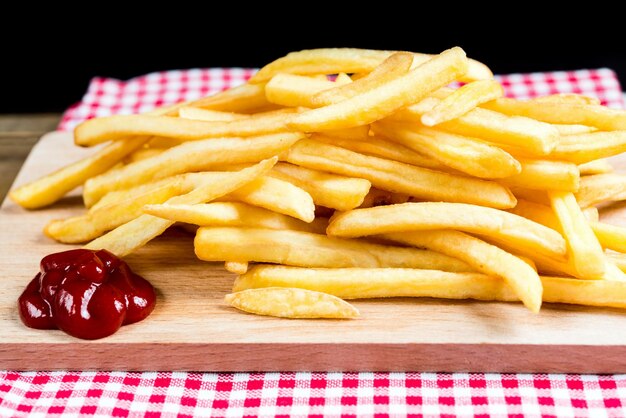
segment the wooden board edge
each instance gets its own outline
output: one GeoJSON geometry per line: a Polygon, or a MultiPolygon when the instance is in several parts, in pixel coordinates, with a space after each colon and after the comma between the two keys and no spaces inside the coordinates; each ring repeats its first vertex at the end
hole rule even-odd
{"type": "Polygon", "coordinates": [[[470,372],[531,373],[626,373],[626,346],[585,345],[581,346],[566,345],[408,344],[251,344],[144,343],[140,344],[99,343],[79,343],[75,350],[68,350],[67,344],[22,344],[13,343],[0,345],[0,369],[21,371],[36,370],[105,370],[138,371],[170,370],[175,371],[239,372],[352,371],[364,370],[373,371],[470,372]],[[301,362],[304,355],[308,361],[301,362]]]}

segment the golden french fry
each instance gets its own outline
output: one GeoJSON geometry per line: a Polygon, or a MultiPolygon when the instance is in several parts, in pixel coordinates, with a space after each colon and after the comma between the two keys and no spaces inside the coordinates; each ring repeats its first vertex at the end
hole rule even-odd
{"type": "Polygon", "coordinates": [[[590,133],[597,131],[597,128],[591,127],[586,125],[570,124],[550,124],[558,131],[561,136],[574,135],[590,133]]]}
{"type": "Polygon", "coordinates": [[[188,174],[183,174],[145,183],[126,189],[117,190],[110,192],[105,195],[95,204],[89,208],[89,214],[106,206],[118,204],[127,200],[132,200],[134,197],[146,194],[154,193],[158,190],[170,184],[174,181],[180,181],[185,185],[184,188],[188,191],[194,188],[196,183],[193,181],[193,177],[198,173],[186,173],[188,174]]]}
{"type": "Polygon", "coordinates": [[[413,60],[413,54],[406,52],[398,52],[391,55],[387,58],[367,75],[359,79],[352,83],[326,90],[316,94],[310,101],[316,107],[334,104],[380,86],[385,83],[389,82],[407,73],[411,67],[413,60]]]}
{"type": "Polygon", "coordinates": [[[173,197],[189,191],[182,180],[174,178],[163,186],[139,195],[135,195],[124,201],[103,206],[84,215],[73,217],[63,220],[56,220],[49,223],[44,229],[44,233],[51,238],[64,243],[82,243],[95,239],[104,233],[132,220],[142,215],[144,205],[162,203],[173,197]]]}
{"type": "Polygon", "coordinates": [[[466,202],[501,208],[507,208],[515,206],[515,201],[510,191],[506,187],[494,182],[430,170],[393,161],[364,155],[309,139],[298,141],[280,158],[291,163],[309,168],[336,173],[347,176],[367,179],[377,188],[394,192],[407,194],[413,197],[437,200],[466,202]]]}
{"type": "Polygon", "coordinates": [[[309,132],[324,130],[346,128],[368,124],[390,115],[398,109],[417,102],[430,92],[449,83],[467,72],[468,62],[464,52],[461,48],[456,47],[441,53],[400,77],[353,97],[334,104],[304,112],[296,116],[290,121],[289,126],[295,130],[309,132]]]}
{"type": "Polygon", "coordinates": [[[606,132],[595,132],[587,134],[571,135],[562,137],[560,142],[550,154],[550,158],[573,162],[577,164],[583,164],[595,160],[619,154],[626,151],[626,130],[622,131],[606,132]]]}
{"type": "Polygon", "coordinates": [[[589,104],[543,101],[538,104],[536,100],[519,100],[507,98],[503,98],[483,104],[482,106],[489,109],[506,114],[513,115],[519,115],[550,123],[563,124],[579,124],[593,126],[605,131],[622,130],[626,130],[626,112],[609,108],[595,104],[589,104]]]}
{"type": "MultiPolygon", "coordinates": [[[[116,228],[104,235],[88,243],[84,248],[97,250],[105,249],[120,257],[131,253],[162,233],[175,222],[144,214],[116,228]]],[[[195,204],[207,202],[231,192],[250,182],[269,171],[278,159],[274,157],[237,172],[216,173],[192,191],[183,195],[173,197],[167,200],[167,204],[195,204]]]]}
{"type": "Polygon", "coordinates": [[[330,137],[331,139],[348,140],[357,140],[362,141],[370,139],[369,132],[369,125],[350,128],[324,131],[322,136],[326,137],[330,137]]]}
{"type": "Polygon", "coordinates": [[[210,121],[162,116],[136,115],[116,115],[91,119],[80,124],[75,130],[75,143],[82,146],[92,146],[105,141],[136,135],[152,135],[173,138],[184,141],[224,137],[247,137],[286,131],[287,123],[296,112],[295,110],[288,112],[271,112],[262,116],[223,121],[210,121]]]}
{"type": "Polygon", "coordinates": [[[253,84],[247,83],[195,101],[192,105],[201,108],[226,112],[234,112],[249,113],[270,108],[273,105],[267,101],[265,94],[265,84],[253,84]]]}
{"type": "Polygon", "coordinates": [[[315,205],[313,199],[310,194],[303,189],[286,181],[268,176],[264,176],[259,178],[223,197],[222,200],[230,201],[234,200],[246,203],[296,218],[308,223],[313,221],[315,217],[315,205]]]}
{"type": "MultiPolygon", "coordinates": [[[[355,299],[393,297],[430,297],[450,299],[468,299],[502,301],[510,302],[519,300],[506,283],[501,279],[478,273],[454,273],[429,270],[386,268],[371,269],[358,268],[319,269],[266,265],[259,265],[252,268],[245,274],[236,279],[233,291],[272,287],[299,288],[327,293],[346,299],[355,299]]],[[[626,282],[603,280],[583,280],[560,277],[540,276],[543,289],[543,301],[551,303],[562,303],[603,307],[626,308],[626,282]]]]}
{"type": "Polygon", "coordinates": [[[456,170],[481,178],[498,178],[509,177],[520,173],[521,169],[520,163],[508,153],[499,148],[474,139],[441,131],[427,127],[404,124],[394,124],[384,123],[373,125],[374,131],[402,145],[456,170]]]}
{"type": "Polygon", "coordinates": [[[605,248],[619,252],[626,252],[626,228],[597,221],[591,221],[590,225],[600,244],[605,248]]]}
{"type": "Polygon", "coordinates": [[[559,232],[563,232],[559,221],[555,213],[549,205],[549,200],[543,203],[540,203],[523,199],[518,199],[517,204],[515,207],[508,210],[510,212],[546,226],[559,232]]]}
{"type": "Polygon", "coordinates": [[[143,212],[151,215],[170,220],[203,226],[240,226],[261,228],[295,230],[316,233],[325,233],[326,221],[315,219],[312,223],[307,223],[289,216],[262,208],[239,202],[215,202],[206,204],[184,205],[158,204],[149,204],[143,207],[143,212]]]}
{"type": "Polygon", "coordinates": [[[503,93],[503,89],[499,82],[492,79],[478,80],[464,85],[456,90],[440,102],[432,109],[422,115],[421,122],[427,126],[433,126],[459,117],[483,103],[502,97],[503,93]]]}
{"type": "Polygon", "coordinates": [[[607,160],[603,159],[598,159],[585,163],[577,165],[581,176],[585,176],[599,174],[605,174],[613,172],[614,168],[607,160]]]}
{"type": "Polygon", "coordinates": [[[164,148],[141,148],[126,157],[123,162],[125,164],[133,163],[134,162],[143,160],[154,157],[164,151],[164,148]]]}
{"type": "Polygon", "coordinates": [[[331,137],[327,131],[324,135],[314,134],[310,138],[317,141],[347,149],[358,153],[387,159],[421,167],[432,168],[441,171],[449,170],[449,168],[430,158],[413,150],[394,142],[379,136],[374,136],[363,139],[343,138],[331,137]]]}
{"type": "Polygon", "coordinates": [[[186,172],[205,170],[220,164],[250,163],[279,154],[301,138],[302,134],[290,133],[283,133],[244,139],[236,138],[211,139],[187,143],[171,148],[152,158],[132,163],[114,172],[106,173],[89,179],[85,184],[83,194],[85,205],[89,207],[96,203],[106,192],[132,187],[140,184],[186,172]]]}
{"type": "Polygon", "coordinates": [[[300,231],[251,228],[217,227],[200,227],[194,242],[196,255],[201,259],[207,261],[245,261],[268,262],[299,266],[324,267],[398,267],[424,268],[452,271],[472,271],[473,269],[463,262],[451,257],[431,251],[378,244],[360,240],[348,240],[300,231]]]}
{"type": "Polygon", "coordinates": [[[342,237],[354,237],[411,231],[441,229],[454,229],[488,237],[494,240],[507,242],[514,246],[525,247],[544,254],[562,258],[566,253],[566,242],[559,233],[538,223],[504,211],[481,206],[457,203],[425,202],[400,204],[348,211],[334,216],[327,229],[328,235],[342,237]]]}
{"type": "Polygon", "coordinates": [[[315,103],[313,103],[313,99],[317,93],[330,89],[337,86],[335,83],[327,79],[320,79],[309,77],[281,73],[274,76],[267,84],[265,88],[265,94],[269,102],[279,105],[293,107],[297,106],[312,107],[316,107],[315,103]]]}
{"type": "Polygon", "coordinates": [[[548,195],[550,199],[552,207],[558,219],[567,242],[569,250],[569,256],[571,257],[575,267],[581,276],[592,278],[597,278],[602,276],[605,271],[605,260],[602,248],[582,212],[573,194],[568,192],[549,191],[548,195]]]}
{"type": "Polygon", "coordinates": [[[595,97],[592,97],[579,94],[563,93],[555,94],[537,97],[529,100],[539,103],[553,103],[576,104],[589,104],[598,105],[601,103],[599,99],[595,97]]]}
{"type": "Polygon", "coordinates": [[[208,121],[230,121],[246,119],[247,115],[238,113],[230,112],[226,112],[207,109],[200,108],[196,107],[183,107],[178,110],[180,118],[188,119],[208,121]]]}
{"type": "Polygon", "coordinates": [[[575,192],[579,190],[580,184],[580,176],[578,168],[575,164],[571,163],[549,160],[539,160],[519,159],[521,166],[521,173],[500,180],[506,185],[512,187],[517,187],[540,190],[558,190],[575,192]]]}
{"type": "Polygon", "coordinates": [[[71,191],[93,177],[103,173],[118,163],[125,157],[144,145],[151,138],[145,137],[118,141],[107,146],[93,155],[62,168],[35,181],[19,187],[9,193],[10,198],[21,206],[28,209],[37,209],[54,203],[71,191]]]}
{"type": "Polygon", "coordinates": [[[335,296],[319,292],[302,289],[291,288],[263,288],[261,289],[251,289],[226,295],[224,300],[229,305],[245,312],[261,315],[285,318],[298,318],[302,319],[309,318],[348,319],[359,317],[359,312],[355,307],[335,296]]]}
{"type": "Polygon", "coordinates": [[[580,181],[580,188],[575,195],[579,205],[584,208],[608,201],[622,200],[626,191],[626,176],[622,175],[608,173],[610,174],[601,174],[586,176],[582,177],[580,181]]]}
{"type": "Polygon", "coordinates": [[[518,300],[499,278],[491,277],[478,273],[448,272],[433,270],[398,268],[308,268],[267,265],[258,265],[251,268],[247,272],[236,279],[232,291],[235,292],[272,287],[289,288],[299,288],[327,293],[345,299],[383,298],[388,297],[430,297],[454,299],[505,300],[513,301],[518,300]]]}
{"type": "Polygon", "coordinates": [[[607,259],[609,260],[617,266],[622,272],[626,272],[626,254],[622,253],[612,252],[607,252],[606,255],[607,259]]]}
{"type": "MultiPolygon", "coordinates": [[[[265,66],[250,79],[250,83],[260,83],[270,79],[279,73],[302,74],[337,74],[342,72],[347,73],[369,73],[377,66],[396,51],[387,51],[346,48],[329,48],[323,49],[304,50],[290,53],[284,57],[280,58],[265,66]]],[[[460,81],[468,81],[493,78],[493,74],[485,64],[470,59],[467,73],[462,77],[460,81]]],[[[417,66],[431,59],[433,55],[417,53],[413,53],[413,66],[417,66]]]]}
{"type": "Polygon", "coordinates": [[[315,204],[343,211],[352,209],[361,205],[365,197],[370,190],[371,184],[368,180],[357,178],[351,178],[323,172],[285,163],[280,163],[275,166],[270,175],[291,183],[301,188],[310,194],[315,204]]]}
{"type": "Polygon", "coordinates": [[[224,265],[225,269],[228,271],[239,275],[244,274],[248,271],[249,265],[249,264],[250,263],[246,262],[226,261],[224,265]]]}
{"type": "Polygon", "coordinates": [[[539,312],[542,299],[542,287],[540,279],[536,271],[523,260],[493,245],[461,232],[448,230],[434,230],[432,231],[406,232],[382,235],[387,239],[405,244],[428,249],[460,259],[477,270],[488,275],[502,278],[512,288],[514,292],[527,308],[534,312],[539,312]]]}
{"type": "MultiPolygon", "coordinates": [[[[438,124],[438,128],[461,135],[482,139],[498,145],[506,145],[516,147],[534,156],[548,155],[555,147],[559,139],[559,132],[554,126],[525,117],[504,115],[500,113],[480,108],[476,108],[455,119],[438,124]]],[[[408,107],[393,115],[388,119],[400,121],[420,123],[422,115],[439,104],[441,100],[434,97],[430,97],[414,105],[408,107]]]]}

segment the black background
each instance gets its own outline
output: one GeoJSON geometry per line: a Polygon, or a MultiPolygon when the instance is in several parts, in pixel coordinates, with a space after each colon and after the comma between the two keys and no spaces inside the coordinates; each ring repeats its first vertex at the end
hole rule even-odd
{"type": "MultiPolygon", "coordinates": [[[[188,2],[168,3],[167,10],[145,10],[135,13],[109,2],[93,8],[98,11],[70,18],[59,9],[39,10],[36,17],[18,21],[17,29],[2,28],[4,62],[0,67],[0,113],[61,111],[81,98],[91,77],[95,75],[125,79],[153,71],[182,68],[227,66],[258,67],[292,50],[321,47],[353,47],[406,50],[435,53],[455,45],[463,47],[470,57],[483,61],[497,73],[521,72],[607,67],[617,70],[622,86],[626,84],[626,19],[608,4],[588,3],[585,10],[567,9],[572,13],[549,13],[544,5],[504,3],[496,7],[457,9],[446,4],[420,13],[420,2],[408,11],[400,5],[379,3],[375,9],[364,4],[300,3],[292,9],[271,8],[267,5],[253,9],[236,3],[222,5],[220,10],[207,3],[203,10],[188,2]]],[[[24,14],[16,14],[7,18],[24,19],[24,14]]]]}

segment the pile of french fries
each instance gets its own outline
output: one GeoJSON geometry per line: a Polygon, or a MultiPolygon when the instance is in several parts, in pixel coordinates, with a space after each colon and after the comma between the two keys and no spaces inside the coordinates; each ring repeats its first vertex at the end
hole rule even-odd
{"type": "Polygon", "coordinates": [[[626,229],[599,221],[597,205],[626,199],[626,176],[616,174],[605,158],[626,151],[626,112],[603,107],[595,98],[569,94],[520,101],[503,97],[503,89],[486,66],[469,58],[457,46],[438,55],[354,49],[317,49],[291,53],[262,68],[247,84],[196,101],[158,109],[146,114],[103,117],[86,121],[75,129],[75,143],[81,147],[109,143],[90,157],[12,191],[12,199],[29,210],[50,205],[82,184],[86,214],[47,224],[44,234],[64,244],[86,243],[86,249],[107,249],[120,257],[132,253],[176,223],[196,225],[195,252],[201,260],[225,262],[226,269],[239,275],[225,302],[246,312],[292,318],[354,318],[360,312],[342,299],[421,297],[521,302],[531,311],[539,312],[541,301],[626,308],[626,229]]]}

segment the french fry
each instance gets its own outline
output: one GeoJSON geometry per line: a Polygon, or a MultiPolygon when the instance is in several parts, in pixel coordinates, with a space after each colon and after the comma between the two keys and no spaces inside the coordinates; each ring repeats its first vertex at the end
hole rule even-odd
{"type": "MultiPolygon", "coordinates": [[[[321,269],[266,265],[259,265],[252,268],[245,274],[236,279],[232,291],[272,287],[295,287],[332,294],[343,299],[356,299],[394,297],[430,297],[450,299],[469,299],[512,302],[518,300],[516,296],[503,280],[478,273],[453,273],[428,270],[385,268],[380,269],[352,268],[321,269]]],[[[542,300],[549,303],[561,303],[602,307],[626,308],[626,282],[602,280],[583,280],[560,277],[541,276],[543,291],[542,300]]]]}
{"type": "Polygon", "coordinates": [[[344,299],[354,299],[400,297],[431,297],[453,299],[505,300],[512,301],[518,300],[514,294],[497,278],[478,273],[443,272],[445,271],[398,268],[307,268],[266,265],[256,265],[235,280],[232,291],[239,292],[247,290],[278,287],[285,288],[299,288],[331,294],[344,299]]]}
{"type": "Polygon", "coordinates": [[[586,125],[568,124],[550,124],[558,131],[561,136],[574,135],[590,133],[597,131],[597,128],[591,127],[586,125]]]}
{"type": "Polygon", "coordinates": [[[374,136],[363,139],[357,139],[349,138],[345,139],[329,136],[327,132],[323,135],[317,134],[313,134],[310,138],[317,141],[343,148],[362,154],[383,158],[421,167],[430,168],[442,171],[450,170],[449,168],[430,158],[413,150],[394,142],[379,136],[374,136]]]}
{"type": "Polygon", "coordinates": [[[280,163],[275,166],[270,175],[291,183],[301,188],[310,194],[315,204],[343,211],[352,209],[361,205],[365,197],[370,190],[371,184],[368,180],[357,178],[351,178],[323,172],[293,165],[285,163],[280,163]]]}
{"type": "Polygon", "coordinates": [[[316,107],[313,98],[320,92],[336,87],[335,83],[327,79],[317,79],[315,78],[281,73],[274,76],[267,84],[265,88],[265,94],[269,102],[279,105],[286,106],[293,106],[316,107]]]}
{"type": "Polygon", "coordinates": [[[493,245],[461,232],[448,230],[434,230],[427,231],[395,233],[382,236],[387,239],[405,244],[428,249],[460,259],[477,270],[488,275],[502,278],[512,289],[525,306],[533,312],[538,313],[541,306],[542,296],[542,287],[540,279],[536,271],[523,260],[493,245]]]}
{"type": "Polygon", "coordinates": [[[515,207],[508,210],[510,212],[546,226],[559,232],[563,232],[559,221],[555,213],[549,205],[549,201],[545,202],[546,204],[539,203],[523,199],[518,199],[517,205],[515,207]]]}
{"type": "Polygon", "coordinates": [[[335,130],[330,130],[324,131],[322,136],[329,137],[333,139],[348,140],[355,140],[364,141],[370,139],[369,132],[369,125],[350,128],[341,129],[335,130]]]}
{"type": "Polygon", "coordinates": [[[279,154],[301,138],[302,134],[284,133],[245,139],[237,138],[211,139],[182,144],[167,150],[155,157],[130,164],[118,170],[90,178],[85,184],[83,194],[86,207],[90,207],[94,204],[106,193],[115,190],[132,187],[140,184],[185,172],[205,170],[215,165],[222,164],[250,163],[279,154]]]}
{"type": "Polygon", "coordinates": [[[309,318],[348,319],[359,317],[359,311],[352,305],[334,296],[319,292],[302,289],[276,288],[263,288],[261,289],[251,289],[226,295],[224,300],[229,305],[245,312],[261,315],[285,318],[298,318],[302,319],[309,318]]]}
{"type": "Polygon", "coordinates": [[[141,147],[151,138],[143,137],[130,140],[121,140],[108,145],[91,156],[64,167],[35,181],[19,187],[9,193],[10,198],[23,207],[29,209],[38,209],[55,203],[65,195],[91,178],[105,172],[118,163],[125,157],[141,147]]]}
{"type": "Polygon", "coordinates": [[[249,263],[247,262],[226,261],[224,264],[225,269],[228,271],[239,275],[244,274],[248,271],[249,267],[249,263]]]}
{"type": "Polygon", "coordinates": [[[600,174],[581,177],[580,188],[575,195],[579,205],[584,208],[596,205],[600,203],[617,200],[622,200],[626,191],[626,176],[611,173],[607,174],[600,174]]]}
{"type": "Polygon", "coordinates": [[[503,89],[499,82],[492,79],[478,80],[464,85],[456,90],[430,110],[421,116],[421,123],[427,126],[433,126],[459,117],[483,103],[499,98],[503,96],[503,89]]]}
{"type": "Polygon", "coordinates": [[[357,240],[345,240],[307,232],[288,230],[277,230],[257,228],[211,227],[201,227],[198,231],[194,242],[196,254],[203,261],[249,261],[277,263],[298,266],[325,267],[400,267],[425,268],[452,271],[472,271],[473,269],[463,262],[451,257],[431,251],[378,244],[357,240]]]}
{"type": "Polygon", "coordinates": [[[265,94],[265,83],[259,83],[253,84],[247,83],[242,85],[229,89],[193,102],[193,106],[201,108],[226,112],[252,113],[261,110],[266,110],[273,105],[267,101],[265,94]]]}
{"type": "Polygon", "coordinates": [[[143,160],[154,157],[165,150],[162,148],[141,148],[126,157],[123,162],[123,164],[127,164],[143,160]]]}
{"type": "Polygon", "coordinates": [[[616,155],[626,151],[626,130],[623,131],[605,132],[595,132],[587,134],[571,135],[562,137],[560,142],[551,153],[549,157],[559,160],[570,161],[580,165],[591,161],[616,155]]]}
{"type": "Polygon", "coordinates": [[[480,206],[456,203],[426,202],[408,203],[362,209],[357,209],[334,216],[327,229],[328,235],[340,237],[355,237],[399,232],[444,229],[454,229],[488,237],[496,240],[510,243],[515,246],[525,247],[550,256],[562,258],[566,253],[566,242],[559,233],[538,223],[504,211],[480,206]]]}
{"type": "Polygon", "coordinates": [[[563,93],[557,93],[544,96],[537,97],[529,100],[539,103],[553,103],[576,104],[587,104],[598,105],[601,103],[599,99],[595,97],[587,96],[579,94],[563,93]]]}
{"type": "Polygon", "coordinates": [[[248,115],[231,112],[226,112],[200,108],[199,107],[188,107],[183,107],[178,110],[180,118],[197,120],[210,121],[229,121],[240,120],[245,119],[248,115]]]}
{"type": "Polygon", "coordinates": [[[581,176],[593,175],[598,174],[605,174],[613,172],[614,170],[613,166],[605,159],[599,159],[578,165],[579,171],[581,176]]]}
{"type": "Polygon", "coordinates": [[[623,272],[626,272],[626,254],[622,253],[612,252],[607,252],[606,255],[607,259],[609,260],[615,265],[623,272]]]}
{"type": "Polygon", "coordinates": [[[337,87],[317,93],[311,100],[314,107],[327,106],[355,96],[389,82],[407,73],[411,67],[413,60],[413,54],[405,52],[398,52],[391,55],[375,68],[368,74],[352,83],[337,87]]]}
{"type": "Polygon", "coordinates": [[[515,206],[515,201],[510,191],[506,187],[491,181],[477,179],[436,171],[379,158],[360,154],[341,148],[307,139],[299,141],[288,150],[281,158],[290,163],[318,170],[331,172],[347,176],[364,178],[370,181],[373,186],[383,190],[406,194],[420,198],[449,201],[458,201],[502,208],[507,208],[515,206]]]}
{"type": "MultiPolygon", "coordinates": [[[[120,257],[127,255],[141,247],[154,238],[162,233],[175,222],[144,214],[116,228],[104,235],[88,243],[84,248],[97,250],[105,249],[120,257]]],[[[229,193],[252,181],[270,170],[278,159],[274,157],[240,171],[229,173],[216,173],[212,178],[188,193],[170,198],[166,203],[170,204],[195,204],[207,202],[229,193]]]]}
{"type": "Polygon", "coordinates": [[[334,104],[304,112],[294,117],[289,124],[291,128],[298,131],[311,132],[323,130],[346,128],[368,124],[390,115],[398,109],[417,102],[430,92],[449,83],[467,72],[468,62],[463,50],[457,47],[445,51],[402,76],[356,96],[334,104]]]}
{"type": "Polygon", "coordinates": [[[503,179],[501,181],[508,186],[526,188],[540,190],[558,190],[575,192],[579,190],[580,184],[580,174],[578,168],[575,164],[571,163],[549,160],[537,160],[519,159],[521,166],[521,172],[503,179]]]}
{"type": "MultiPolygon", "coordinates": [[[[323,49],[304,50],[290,53],[284,57],[280,58],[265,66],[250,79],[249,83],[260,83],[270,79],[279,73],[300,74],[304,75],[317,74],[360,73],[369,73],[377,66],[397,51],[384,51],[349,48],[329,48],[323,49]]],[[[474,60],[469,60],[469,65],[467,73],[460,81],[468,81],[493,78],[493,74],[486,65],[474,60]]],[[[417,53],[413,53],[413,66],[417,66],[431,59],[433,55],[417,53]]]]}
{"type": "Polygon", "coordinates": [[[413,126],[406,124],[375,124],[373,128],[375,132],[419,153],[423,154],[442,164],[464,173],[481,178],[498,178],[509,177],[520,173],[521,169],[520,163],[509,154],[501,149],[470,138],[448,133],[427,127],[413,126]]]}
{"type": "Polygon", "coordinates": [[[273,229],[295,230],[316,233],[324,233],[326,225],[325,221],[317,219],[309,223],[266,209],[239,202],[216,202],[212,203],[188,205],[154,204],[143,205],[143,212],[160,218],[203,226],[240,226],[273,229]]]}
{"type": "Polygon", "coordinates": [[[550,199],[552,207],[558,219],[567,242],[570,256],[576,269],[582,276],[592,278],[601,277],[605,271],[605,260],[603,251],[601,246],[584,216],[573,194],[566,192],[549,191],[548,195],[550,199]]]}
{"type": "Polygon", "coordinates": [[[619,226],[596,221],[591,221],[590,225],[602,247],[619,252],[626,252],[626,228],[619,226]]]}
{"type": "Polygon", "coordinates": [[[77,145],[86,146],[92,146],[105,141],[114,140],[128,136],[145,135],[168,137],[183,141],[198,140],[209,138],[230,137],[247,137],[286,131],[288,122],[297,109],[286,112],[272,112],[258,116],[227,121],[210,121],[162,116],[136,115],[118,115],[89,119],[78,126],[75,130],[75,141],[77,145]]]}
{"type": "Polygon", "coordinates": [[[502,98],[481,105],[486,108],[506,114],[513,115],[519,115],[550,123],[563,124],[579,124],[593,126],[599,129],[607,131],[620,130],[626,130],[626,112],[609,108],[595,104],[588,104],[542,101],[539,107],[536,101],[530,100],[519,100],[507,98],[502,98]]]}
{"type": "Polygon", "coordinates": [[[60,242],[73,244],[86,242],[95,239],[104,233],[132,220],[142,215],[144,205],[162,203],[173,197],[189,191],[182,180],[174,178],[164,185],[140,195],[133,196],[126,200],[103,206],[84,215],[73,217],[63,220],[52,221],[43,229],[46,235],[60,242]]]}
{"type": "Polygon", "coordinates": [[[313,221],[315,217],[315,205],[312,197],[306,191],[299,187],[286,181],[268,176],[263,176],[223,197],[222,200],[229,201],[239,201],[270,210],[282,214],[296,218],[308,223],[313,221]]]}
{"type": "MultiPolygon", "coordinates": [[[[543,156],[549,154],[556,146],[559,139],[558,130],[552,125],[524,117],[504,115],[500,113],[480,108],[476,108],[455,119],[438,124],[438,128],[453,133],[478,138],[500,145],[514,146],[533,156],[543,156]]],[[[441,100],[434,97],[429,97],[414,105],[409,106],[393,115],[389,118],[398,121],[420,123],[422,115],[434,108],[441,100]]]]}

